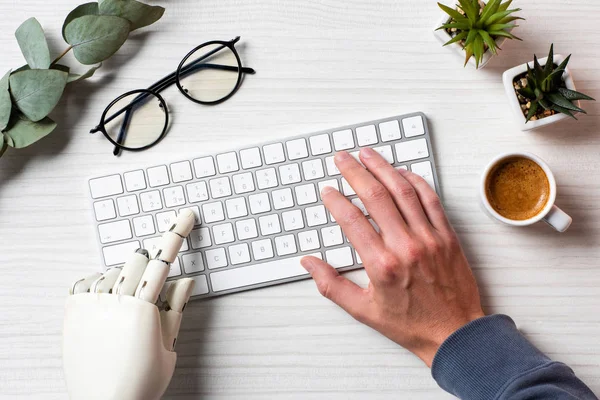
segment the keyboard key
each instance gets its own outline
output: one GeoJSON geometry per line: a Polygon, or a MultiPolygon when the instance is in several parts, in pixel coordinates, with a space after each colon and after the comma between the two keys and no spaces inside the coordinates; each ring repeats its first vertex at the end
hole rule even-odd
{"type": "Polygon", "coordinates": [[[181,213],[182,210],[188,209],[192,211],[194,215],[194,225],[196,226],[201,224],[201,220],[200,211],[198,206],[188,206],[179,210],[178,213],[181,213]]]}
{"type": "Polygon", "coordinates": [[[337,268],[345,267],[353,265],[354,263],[352,256],[352,251],[350,247],[342,247],[344,248],[335,249],[326,251],[326,260],[332,267],[337,268]]]}
{"type": "Polygon", "coordinates": [[[416,159],[425,158],[429,156],[426,140],[424,139],[418,139],[405,142],[395,144],[396,156],[399,163],[416,159]]]}
{"type": "Polygon", "coordinates": [[[411,171],[416,174],[421,176],[431,187],[435,192],[435,185],[433,175],[432,167],[430,161],[423,162],[417,163],[411,165],[411,171]]]}
{"type": "Polygon", "coordinates": [[[166,211],[168,212],[157,213],[156,216],[158,231],[162,233],[167,231],[173,226],[176,220],[177,216],[176,211],[166,211]]]}
{"type": "Polygon", "coordinates": [[[166,185],[170,183],[168,175],[167,167],[163,165],[158,167],[149,168],[147,171],[148,176],[148,180],[150,187],[157,187],[166,185]]]}
{"type": "Polygon", "coordinates": [[[337,180],[336,179],[332,179],[332,180],[323,181],[318,183],[318,187],[319,193],[320,194],[324,187],[328,186],[333,188],[338,191],[339,191],[339,185],[337,180]]]}
{"type": "Polygon", "coordinates": [[[194,170],[197,178],[202,178],[211,176],[215,176],[216,172],[213,158],[209,156],[210,157],[205,157],[193,160],[194,170]]]}
{"type": "Polygon", "coordinates": [[[279,184],[276,177],[276,172],[274,168],[267,168],[269,169],[260,170],[256,172],[257,184],[258,188],[262,190],[275,187],[279,184]]]}
{"type": "Polygon", "coordinates": [[[229,178],[225,176],[226,177],[222,177],[210,180],[209,183],[211,192],[211,196],[215,199],[230,196],[232,193],[231,184],[230,186],[229,178]]]}
{"type": "Polygon", "coordinates": [[[189,236],[192,249],[198,249],[208,247],[212,245],[211,238],[210,239],[209,229],[205,227],[197,229],[191,231],[189,236]]]}
{"type": "Polygon", "coordinates": [[[329,136],[328,134],[320,134],[322,135],[311,136],[309,140],[311,149],[311,153],[316,156],[316,155],[320,155],[332,152],[329,136]]]}
{"type": "Polygon", "coordinates": [[[258,234],[256,222],[254,219],[248,219],[246,220],[236,221],[236,227],[237,235],[239,240],[245,240],[258,237],[258,234]]]}
{"type": "Polygon", "coordinates": [[[275,245],[278,256],[283,256],[296,253],[297,251],[294,235],[284,235],[286,236],[275,237],[275,245]]]}
{"type": "Polygon", "coordinates": [[[262,162],[259,148],[255,147],[256,148],[245,149],[240,151],[240,158],[243,169],[249,169],[258,167],[262,166],[262,162]]]}
{"type": "Polygon", "coordinates": [[[227,260],[224,248],[218,248],[205,251],[206,256],[208,269],[213,269],[222,268],[227,266],[227,260]]]}
{"type": "Polygon", "coordinates": [[[183,188],[180,186],[174,186],[176,187],[167,188],[163,189],[163,193],[165,201],[165,206],[168,208],[184,205],[186,203],[183,188]]]}
{"type": "Polygon", "coordinates": [[[196,182],[198,183],[193,183],[186,185],[186,190],[189,203],[196,203],[202,201],[208,200],[209,196],[206,182],[196,182]]]}
{"type": "Polygon", "coordinates": [[[171,263],[168,275],[169,278],[172,277],[180,276],[181,274],[181,268],[180,264],[179,257],[176,257],[173,263],[171,263]]]}
{"type": "Polygon", "coordinates": [[[231,223],[227,223],[225,224],[217,225],[213,226],[213,234],[216,245],[220,245],[225,243],[229,243],[235,241],[235,235],[234,237],[233,227],[231,223]]]}
{"type": "Polygon", "coordinates": [[[273,258],[274,256],[272,244],[270,239],[265,239],[252,242],[252,248],[254,259],[258,261],[269,258],[273,258]]]}
{"type": "Polygon", "coordinates": [[[140,194],[140,200],[143,212],[149,212],[157,210],[162,209],[162,202],[160,194],[158,190],[147,192],[140,194]]]}
{"type": "Polygon", "coordinates": [[[183,255],[182,259],[184,270],[187,274],[189,274],[204,271],[205,268],[204,263],[202,256],[200,252],[194,252],[196,253],[191,253],[183,255]]]}
{"type": "Polygon", "coordinates": [[[351,200],[351,202],[352,204],[361,210],[361,211],[365,216],[369,215],[369,213],[364,204],[360,198],[355,198],[351,200]]]}
{"type": "Polygon", "coordinates": [[[402,123],[405,135],[407,138],[426,134],[425,133],[425,130],[422,117],[420,116],[415,116],[413,117],[402,119],[402,123]]]}
{"type": "Polygon", "coordinates": [[[207,277],[204,275],[197,275],[199,276],[189,277],[195,281],[195,284],[192,291],[191,292],[191,296],[193,296],[205,294],[209,293],[209,290],[207,281],[207,277]]]}
{"type": "Polygon", "coordinates": [[[301,252],[307,251],[314,250],[320,248],[320,244],[317,231],[315,230],[310,231],[298,232],[298,239],[301,252]]]}
{"type": "Polygon", "coordinates": [[[189,161],[184,161],[182,162],[174,163],[170,165],[172,181],[176,183],[192,180],[193,177],[192,174],[190,163],[189,161]]]}
{"type": "Polygon", "coordinates": [[[92,198],[95,199],[103,197],[110,196],[123,193],[123,188],[121,179],[120,175],[113,175],[89,180],[89,184],[92,198]]]}
{"type": "Polygon", "coordinates": [[[326,224],[327,222],[327,214],[324,205],[320,205],[306,208],[305,212],[307,224],[310,227],[326,224]]]}
{"type": "Polygon", "coordinates": [[[94,210],[97,221],[103,221],[111,219],[116,218],[116,212],[113,200],[110,199],[99,201],[94,203],[94,210]]]}
{"type": "Polygon", "coordinates": [[[344,242],[342,232],[340,227],[336,225],[337,226],[332,226],[326,227],[321,229],[321,234],[323,241],[324,247],[329,247],[341,244],[344,242]]]}
{"type": "Polygon", "coordinates": [[[125,182],[126,190],[131,192],[146,189],[146,182],[143,170],[137,170],[125,173],[124,174],[124,178],[125,182]]]}
{"type": "Polygon", "coordinates": [[[99,235],[101,243],[105,244],[132,238],[132,234],[130,224],[128,220],[122,220],[115,222],[107,223],[99,225],[98,226],[99,235]]]}
{"type": "Polygon", "coordinates": [[[363,263],[361,258],[358,252],[355,250],[356,263],[360,265],[364,264],[363,263]]]}
{"type": "Polygon", "coordinates": [[[249,172],[247,173],[238,174],[233,176],[233,181],[234,189],[236,194],[241,194],[254,191],[255,189],[253,178],[251,173],[249,172]]]}
{"type": "Polygon", "coordinates": [[[133,223],[134,227],[135,235],[139,237],[151,235],[156,232],[152,215],[143,215],[145,216],[138,217],[133,219],[133,223]]]}
{"type": "Polygon", "coordinates": [[[221,221],[225,219],[225,217],[222,203],[218,202],[213,203],[209,203],[202,205],[202,210],[204,217],[205,223],[211,223],[221,221]]]}
{"type": "Polygon", "coordinates": [[[304,224],[302,216],[302,210],[294,210],[292,211],[282,213],[283,226],[285,231],[292,231],[304,228],[304,224]]]}
{"type": "Polygon", "coordinates": [[[280,166],[279,169],[281,184],[284,185],[301,182],[301,179],[299,165],[297,164],[290,164],[288,165],[280,166]]]}
{"type": "Polygon", "coordinates": [[[339,170],[335,164],[333,155],[325,159],[327,172],[329,176],[341,175],[339,170]]]}
{"type": "Polygon", "coordinates": [[[334,147],[336,151],[339,151],[353,148],[355,147],[353,135],[351,129],[345,129],[347,130],[338,131],[333,133],[333,137],[334,147]]]}
{"type": "Polygon", "coordinates": [[[133,215],[139,213],[139,207],[136,195],[130,195],[118,198],[117,199],[117,204],[119,211],[119,215],[123,217],[133,215]]]}
{"type": "Polygon", "coordinates": [[[342,186],[342,190],[345,196],[349,196],[357,194],[356,193],[352,187],[350,185],[345,178],[342,178],[341,181],[342,186]]]}
{"type": "Polygon", "coordinates": [[[293,207],[294,205],[293,199],[292,192],[290,188],[286,188],[284,189],[276,190],[272,192],[273,204],[274,209],[277,210],[293,207]]]}
{"type": "Polygon", "coordinates": [[[369,126],[364,126],[356,128],[356,132],[357,140],[359,146],[366,146],[378,143],[378,140],[375,125],[367,125],[369,126]]]}
{"type": "Polygon", "coordinates": [[[243,244],[233,245],[228,248],[230,259],[232,265],[237,265],[249,262],[250,260],[250,254],[248,245],[245,243],[241,243],[243,244]]]}
{"type": "Polygon", "coordinates": [[[263,216],[259,218],[259,222],[261,233],[264,237],[265,236],[273,234],[281,233],[281,228],[278,215],[276,214],[270,214],[272,215],[263,216]]]}
{"type": "MultiPolygon", "coordinates": [[[[220,271],[210,274],[210,278],[213,291],[218,292],[241,287],[270,282],[292,277],[307,275],[307,271],[300,265],[301,256],[267,262],[265,263],[251,265],[230,270],[220,271]]],[[[314,253],[309,255],[322,259],[321,253],[314,253]]]]}
{"type": "Polygon", "coordinates": [[[318,201],[316,193],[314,184],[311,184],[304,185],[295,187],[295,192],[298,205],[304,205],[312,203],[316,203],[318,201]]]}
{"type": "Polygon", "coordinates": [[[249,215],[246,206],[246,202],[244,198],[237,198],[233,199],[230,199],[226,201],[227,216],[231,219],[249,215]]]}
{"type": "Polygon", "coordinates": [[[393,164],[394,162],[393,154],[392,153],[392,149],[390,145],[385,145],[387,146],[382,146],[374,148],[372,149],[374,150],[382,156],[388,163],[393,164]]]}
{"type": "Polygon", "coordinates": [[[271,211],[271,205],[270,207],[269,197],[267,193],[262,193],[258,194],[249,196],[249,201],[250,209],[252,214],[258,214],[267,212],[271,211]]]}
{"type": "Polygon", "coordinates": [[[284,162],[285,160],[283,145],[280,143],[276,143],[272,144],[263,146],[263,151],[265,159],[265,163],[268,165],[284,162]]]}
{"type": "Polygon", "coordinates": [[[379,124],[379,128],[382,142],[387,142],[397,140],[401,138],[400,126],[397,120],[393,120],[385,122],[379,124]]]}
{"type": "Polygon", "coordinates": [[[108,266],[112,266],[125,263],[130,256],[134,252],[141,247],[139,241],[135,241],[131,242],[115,245],[102,247],[102,251],[105,265],[108,266]]]}
{"type": "Polygon", "coordinates": [[[239,166],[237,158],[237,154],[234,152],[230,152],[228,153],[220,154],[216,156],[219,172],[222,174],[238,171],[239,170],[239,166]]]}
{"type": "Polygon", "coordinates": [[[305,180],[309,181],[311,180],[323,178],[325,176],[322,161],[319,159],[314,159],[316,160],[304,161],[302,164],[303,171],[305,180]]]}
{"type": "Polygon", "coordinates": [[[305,139],[301,138],[293,140],[286,142],[286,147],[289,160],[294,160],[308,157],[308,151],[305,139]]]}

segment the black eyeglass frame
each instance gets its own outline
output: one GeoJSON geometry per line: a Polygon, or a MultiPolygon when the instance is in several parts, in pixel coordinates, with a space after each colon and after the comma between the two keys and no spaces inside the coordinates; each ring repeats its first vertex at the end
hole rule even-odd
{"type": "Polygon", "coordinates": [[[169,121],[167,104],[159,92],[174,84],[185,97],[198,104],[209,105],[214,105],[222,103],[234,95],[240,87],[242,82],[244,73],[255,74],[254,69],[243,66],[235,45],[241,38],[239,36],[229,41],[222,41],[216,40],[203,43],[191,50],[180,62],[176,71],[164,77],[146,89],[136,89],[125,93],[113,100],[105,109],[101,117],[100,122],[90,133],[102,132],[105,137],[115,146],[113,153],[116,157],[121,150],[132,151],[142,151],[157,145],[166,135],[169,121]],[[120,144],[126,135],[126,128],[134,105],[149,96],[154,96],[158,99],[160,106],[165,113],[165,122],[161,134],[152,142],[145,146],[133,148],[120,144]],[[183,86],[180,80],[187,74],[206,67],[233,71],[237,69],[238,75],[236,84],[228,94],[214,101],[203,101],[193,98],[183,86]],[[237,63],[237,67],[214,64],[196,64],[226,47],[229,48],[235,56],[237,63]],[[106,124],[124,112],[126,113],[117,141],[111,138],[106,129],[106,124]],[[211,51],[189,65],[184,67],[185,62],[195,53],[202,48],[214,44],[223,46],[211,51]],[[107,114],[113,106],[124,98],[136,93],[140,94],[128,105],[107,118],[107,114]]]}

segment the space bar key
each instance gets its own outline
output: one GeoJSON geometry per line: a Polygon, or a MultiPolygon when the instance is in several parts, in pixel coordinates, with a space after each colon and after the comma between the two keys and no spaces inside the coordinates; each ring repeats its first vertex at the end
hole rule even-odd
{"type": "MultiPolygon", "coordinates": [[[[217,292],[258,284],[299,276],[308,274],[307,272],[300,264],[300,259],[305,256],[299,256],[297,257],[287,258],[260,264],[256,264],[229,270],[215,272],[210,274],[210,278],[213,291],[217,292]]],[[[322,259],[322,253],[307,254],[322,259]]]]}

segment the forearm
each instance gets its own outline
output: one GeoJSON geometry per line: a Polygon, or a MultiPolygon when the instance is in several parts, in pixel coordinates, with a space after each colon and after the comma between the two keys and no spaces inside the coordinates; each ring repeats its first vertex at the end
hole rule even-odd
{"type": "Polygon", "coordinates": [[[433,377],[442,388],[464,400],[546,399],[585,400],[597,399],[590,389],[574,375],[573,371],[565,365],[551,360],[532,345],[517,329],[514,323],[508,316],[495,315],[478,319],[458,330],[445,341],[438,351],[433,361],[432,370],[433,377]]]}

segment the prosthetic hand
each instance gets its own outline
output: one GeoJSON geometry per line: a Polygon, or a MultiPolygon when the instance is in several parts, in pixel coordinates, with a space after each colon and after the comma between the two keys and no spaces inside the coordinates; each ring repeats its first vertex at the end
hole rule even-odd
{"type": "Polygon", "coordinates": [[[193,290],[194,280],[182,279],[165,285],[171,264],[175,259],[183,241],[194,225],[194,213],[190,210],[182,210],[175,224],[163,235],[161,245],[154,259],[149,260],[147,250],[141,249],[133,254],[123,268],[111,268],[103,274],[97,274],[75,282],[66,303],[63,342],[63,364],[70,400],[158,400],[166,390],[175,368],[176,356],[174,349],[182,318],[182,312],[193,290]]]}

